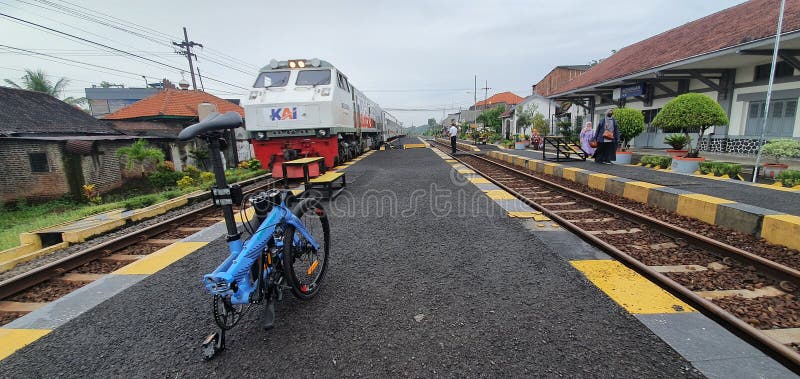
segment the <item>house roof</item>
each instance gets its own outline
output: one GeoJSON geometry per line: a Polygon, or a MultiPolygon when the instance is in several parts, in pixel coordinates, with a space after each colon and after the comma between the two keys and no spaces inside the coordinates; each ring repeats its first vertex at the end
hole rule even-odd
{"type": "Polygon", "coordinates": [[[120,134],[112,129],[107,123],[98,120],[81,110],[45,93],[5,87],[0,87],[0,136],[45,135],[113,135],[120,134]]]}
{"type": "MultiPolygon", "coordinates": [[[[599,84],[630,75],[739,45],[776,36],[775,32],[780,4],[779,0],[752,0],[691,22],[625,47],[574,79],[555,90],[554,94],[558,95],[599,84]]],[[[783,33],[800,30],[800,0],[787,0],[783,23],[783,33]]]]}
{"type": "MultiPolygon", "coordinates": [[[[485,100],[485,103],[489,105],[494,104],[501,103],[505,103],[510,105],[514,105],[519,103],[524,99],[517,95],[510,92],[503,92],[494,95],[485,100]]],[[[474,107],[478,107],[484,105],[484,101],[483,100],[476,103],[474,107]]]]}
{"type": "Polygon", "coordinates": [[[105,116],[103,118],[109,120],[122,120],[165,117],[188,117],[193,118],[198,116],[198,112],[197,108],[200,103],[211,103],[216,105],[218,112],[222,113],[230,111],[238,112],[244,118],[244,109],[235,104],[202,91],[189,91],[168,89],[136,102],[126,107],[105,116]]]}
{"type": "Polygon", "coordinates": [[[585,71],[591,68],[591,65],[562,65],[555,68],[559,68],[572,70],[585,71]]]}

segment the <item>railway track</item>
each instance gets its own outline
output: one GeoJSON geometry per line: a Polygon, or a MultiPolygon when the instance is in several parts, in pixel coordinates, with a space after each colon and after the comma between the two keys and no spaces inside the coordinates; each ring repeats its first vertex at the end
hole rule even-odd
{"type": "MultiPolygon", "coordinates": [[[[11,278],[0,283],[0,326],[6,324],[99,278],[183,238],[199,231],[222,220],[222,212],[212,204],[205,206],[123,236],[102,243],[11,278]]],[[[244,194],[250,194],[273,186],[281,180],[269,179],[265,183],[250,185],[244,190],[244,194]]]]}
{"type": "MultiPolygon", "coordinates": [[[[697,227],[678,226],[662,221],[670,216],[654,217],[629,209],[627,200],[621,200],[625,205],[616,205],[616,196],[608,195],[601,199],[586,188],[574,190],[580,184],[572,183],[571,188],[547,179],[509,166],[505,163],[472,154],[457,154],[454,158],[562,226],[655,282],[735,333],[749,340],[762,350],[796,372],[800,372],[800,356],[796,342],[797,331],[800,326],[800,290],[800,264],[790,259],[780,262],[766,258],[757,251],[745,251],[735,246],[691,231],[705,229],[699,222],[697,227]]],[[[436,142],[446,153],[450,147],[436,142]]]]}

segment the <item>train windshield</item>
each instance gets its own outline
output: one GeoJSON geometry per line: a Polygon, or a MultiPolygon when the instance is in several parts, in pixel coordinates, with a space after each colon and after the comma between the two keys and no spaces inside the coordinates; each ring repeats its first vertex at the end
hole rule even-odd
{"type": "Polygon", "coordinates": [[[289,80],[290,72],[288,71],[271,71],[269,72],[262,72],[257,79],[253,87],[258,88],[266,87],[265,84],[265,78],[268,77],[271,79],[271,85],[268,87],[283,87],[287,85],[289,80]]]}
{"type": "Polygon", "coordinates": [[[331,76],[331,70],[304,70],[299,72],[296,81],[296,85],[309,85],[313,86],[318,85],[325,85],[330,84],[331,76]]]}

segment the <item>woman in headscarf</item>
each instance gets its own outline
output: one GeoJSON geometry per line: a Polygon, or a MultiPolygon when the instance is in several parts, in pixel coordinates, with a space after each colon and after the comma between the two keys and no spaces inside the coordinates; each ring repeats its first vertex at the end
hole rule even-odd
{"type": "Polygon", "coordinates": [[[606,113],[606,117],[600,120],[594,137],[598,144],[595,154],[595,162],[603,164],[613,164],[610,162],[616,160],[616,149],[619,139],[618,125],[616,121],[613,117],[613,109],[609,109],[606,113]]]}
{"type": "Polygon", "coordinates": [[[584,128],[581,130],[580,135],[581,146],[584,151],[588,153],[589,156],[593,156],[595,151],[594,147],[590,146],[590,142],[594,140],[594,133],[593,126],[591,121],[587,121],[584,128]]]}

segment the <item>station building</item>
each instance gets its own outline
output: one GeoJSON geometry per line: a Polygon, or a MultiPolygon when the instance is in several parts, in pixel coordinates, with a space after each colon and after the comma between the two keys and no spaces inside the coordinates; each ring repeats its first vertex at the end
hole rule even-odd
{"type": "Polygon", "coordinates": [[[756,154],[763,121],[767,117],[766,139],[800,137],[800,122],[797,111],[800,86],[800,0],[786,1],[776,72],[769,115],[764,115],[767,87],[780,5],[780,0],[752,0],[686,24],[625,47],[578,76],[553,90],[546,97],[560,103],[566,103],[583,108],[590,119],[597,120],[608,108],[623,107],[642,109],[648,129],[633,141],[633,146],[663,148],[664,133],[652,125],[653,118],[666,103],[678,95],[689,92],[703,93],[718,101],[729,117],[729,125],[714,127],[709,138],[700,143],[704,151],[756,154]]]}

